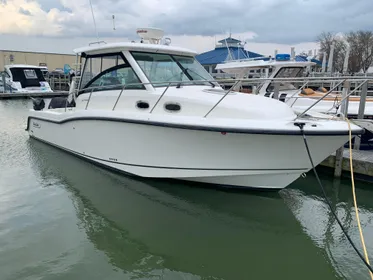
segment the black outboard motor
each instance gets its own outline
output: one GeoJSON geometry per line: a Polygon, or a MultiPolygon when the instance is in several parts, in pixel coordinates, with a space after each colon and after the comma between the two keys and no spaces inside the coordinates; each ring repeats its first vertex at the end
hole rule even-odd
{"type": "Polygon", "coordinates": [[[38,98],[34,99],[36,98],[31,99],[33,100],[33,108],[35,111],[39,111],[44,109],[45,105],[45,103],[43,99],[38,98]]]}

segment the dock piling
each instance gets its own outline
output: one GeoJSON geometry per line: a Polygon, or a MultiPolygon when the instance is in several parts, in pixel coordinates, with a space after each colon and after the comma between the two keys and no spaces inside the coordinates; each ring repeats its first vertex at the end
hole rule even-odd
{"type": "MultiPolygon", "coordinates": [[[[360,101],[357,119],[359,119],[359,120],[364,118],[365,107],[367,94],[368,86],[368,81],[366,81],[363,85],[361,89],[360,101]]],[[[354,142],[354,148],[355,150],[359,150],[360,149],[361,139],[360,137],[355,137],[354,142]]]]}
{"type": "MultiPolygon", "coordinates": [[[[346,116],[348,111],[348,107],[349,97],[347,97],[349,93],[350,89],[350,83],[349,81],[345,81],[343,87],[342,93],[342,97],[341,112],[344,116],[346,116]]],[[[336,151],[335,166],[334,176],[339,178],[342,174],[342,166],[343,158],[344,146],[342,146],[336,151]]]]}
{"type": "Polygon", "coordinates": [[[3,89],[3,93],[5,93],[6,88],[6,84],[5,77],[4,73],[1,73],[2,79],[3,89]]]}

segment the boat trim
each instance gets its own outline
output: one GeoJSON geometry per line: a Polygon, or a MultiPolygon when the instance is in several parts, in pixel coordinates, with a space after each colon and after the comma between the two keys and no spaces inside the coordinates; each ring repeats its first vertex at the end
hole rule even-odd
{"type": "MultiPolygon", "coordinates": [[[[225,133],[253,134],[274,135],[304,135],[300,130],[265,130],[245,128],[233,128],[215,127],[199,125],[185,124],[168,123],[164,122],[159,122],[147,120],[139,120],[122,118],[108,117],[104,117],[82,116],[67,118],[63,120],[52,120],[40,117],[29,116],[27,122],[26,132],[29,128],[30,119],[34,119],[58,124],[61,124],[73,121],[86,120],[100,120],[117,122],[121,122],[133,124],[148,125],[160,127],[183,129],[202,131],[207,131],[225,133]]],[[[324,131],[304,131],[305,134],[311,136],[319,136],[324,135],[335,136],[348,135],[350,131],[346,130],[341,130],[331,131],[328,130],[324,131]]],[[[352,135],[359,135],[364,133],[365,129],[361,129],[357,131],[352,131],[352,135]]],[[[299,122],[294,122],[294,125],[299,124],[299,122]]]]}

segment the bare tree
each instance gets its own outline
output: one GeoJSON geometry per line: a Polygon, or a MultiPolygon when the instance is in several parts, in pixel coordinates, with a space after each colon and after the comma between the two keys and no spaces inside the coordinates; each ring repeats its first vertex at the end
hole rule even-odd
{"type": "Polygon", "coordinates": [[[323,53],[326,52],[327,58],[327,62],[328,60],[332,44],[334,44],[333,68],[335,71],[342,72],[343,68],[344,59],[347,45],[343,37],[337,35],[331,32],[323,32],[317,37],[317,41],[320,45],[320,55],[319,59],[322,60],[323,58],[323,53]]]}
{"type": "Polygon", "coordinates": [[[352,72],[357,72],[362,71],[365,73],[372,64],[373,62],[373,31],[357,31],[355,32],[349,32],[346,37],[346,38],[351,50],[349,60],[349,70],[352,72]]]}

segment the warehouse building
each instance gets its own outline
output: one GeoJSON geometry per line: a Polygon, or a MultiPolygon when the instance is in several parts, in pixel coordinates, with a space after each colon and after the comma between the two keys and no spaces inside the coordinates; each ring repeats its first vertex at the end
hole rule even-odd
{"type": "Polygon", "coordinates": [[[63,69],[65,64],[69,64],[72,69],[76,63],[76,56],[73,54],[44,53],[40,52],[12,51],[14,50],[0,50],[0,72],[4,70],[4,65],[13,64],[24,64],[47,67],[49,72],[51,72],[57,69],[63,69]]]}

